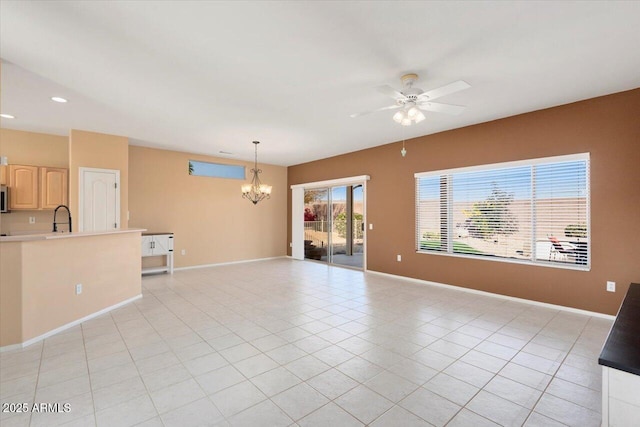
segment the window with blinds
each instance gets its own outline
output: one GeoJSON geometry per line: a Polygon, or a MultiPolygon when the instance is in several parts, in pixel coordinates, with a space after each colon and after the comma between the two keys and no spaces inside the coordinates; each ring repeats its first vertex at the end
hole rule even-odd
{"type": "Polygon", "coordinates": [[[589,200],[589,153],[581,154],[415,174],[416,182],[416,246],[418,252],[437,253],[556,266],[588,270],[590,265],[589,200]]]}

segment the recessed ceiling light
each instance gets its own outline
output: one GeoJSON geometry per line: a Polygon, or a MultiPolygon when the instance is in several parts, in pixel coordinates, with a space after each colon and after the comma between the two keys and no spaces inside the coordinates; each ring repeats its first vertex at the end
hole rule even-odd
{"type": "Polygon", "coordinates": [[[55,97],[51,97],[51,100],[60,103],[64,103],[68,102],[67,99],[61,97],[53,96],[55,97]]]}
{"type": "Polygon", "coordinates": [[[9,114],[5,114],[4,113],[0,114],[0,117],[8,119],[15,119],[15,116],[9,114]]]}

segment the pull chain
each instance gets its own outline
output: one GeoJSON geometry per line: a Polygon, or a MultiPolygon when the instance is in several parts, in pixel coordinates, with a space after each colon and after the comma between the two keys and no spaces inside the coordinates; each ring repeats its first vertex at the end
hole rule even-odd
{"type": "Polygon", "coordinates": [[[404,127],[402,129],[402,148],[400,152],[401,152],[402,157],[406,157],[406,154],[407,152],[405,148],[405,144],[404,127]]]}

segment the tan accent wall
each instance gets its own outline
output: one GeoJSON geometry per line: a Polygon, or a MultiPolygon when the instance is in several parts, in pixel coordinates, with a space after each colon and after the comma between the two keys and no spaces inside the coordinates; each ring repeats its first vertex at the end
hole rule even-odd
{"type": "MultiPolygon", "coordinates": [[[[240,186],[247,181],[196,176],[188,175],[188,161],[193,160],[244,165],[248,176],[252,163],[172,151],[129,146],[130,226],[148,229],[153,232],[175,232],[174,249],[175,267],[202,265],[280,256],[286,255],[286,195],[287,169],[283,167],[259,164],[262,170],[261,179],[274,187],[271,198],[254,205],[241,197],[240,186]],[[187,255],[180,255],[183,248],[187,255]]],[[[145,262],[145,266],[153,265],[154,259],[149,257],[145,262]]]]}
{"type": "Polygon", "coordinates": [[[66,136],[62,136],[8,129],[0,129],[0,155],[8,157],[9,164],[19,164],[68,168],[69,164],[68,153],[68,144],[69,138],[66,136]]]}
{"type": "MultiPolygon", "coordinates": [[[[640,89],[624,92],[413,139],[406,141],[407,157],[400,156],[401,142],[294,166],[288,168],[288,185],[368,174],[371,178],[367,185],[367,223],[373,223],[375,228],[367,233],[367,265],[369,270],[438,282],[543,302],[615,315],[630,282],[640,282],[640,268],[638,246],[640,239],[640,89]],[[591,224],[592,266],[589,272],[415,253],[415,188],[414,173],[469,166],[579,153],[591,152],[591,224]],[[606,280],[617,281],[617,293],[610,293],[605,291],[606,280]],[[402,254],[402,262],[396,262],[396,254],[402,254]]],[[[291,238],[291,190],[288,194],[288,242],[291,238]]],[[[381,117],[393,124],[390,117],[381,117]]]]}
{"type": "Polygon", "coordinates": [[[79,191],[79,167],[85,167],[118,170],[120,171],[120,228],[128,228],[127,214],[129,197],[128,192],[129,185],[128,148],[128,138],[85,131],[71,130],[69,140],[69,205],[75,223],[79,225],[79,209],[78,205],[79,191]]]}
{"type": "Polygon", "coordinates": [[[53,217],[53,210],[40,210],[18,211],[14,210],[7,214],[2,214],[1,232],[7,234],[16,233],[29,234],[52,231],[53,217]],[[33,224],[29,223],[29,217],[35,217],[35,223],[33,224]]]}
{"type": "MultiPolygon", "coordinates": [[[[39,166],[47,166],[69,168],[69,161],[68,138],[69,137],[7,129],[0,129],[0,155],[7,157],[10,164],[19,164],[39,166]]],[[[53,211],[37,211],[14,211],[8,214],[0,214],[0,230],[2,233],[52,231],[53,211]],[[36,217],[35,224],[29,224],[29,217],[36,217]]]]}
{"type": "Polygon", "coordinates": [[[141,294],[140,232],[46,240],[17,242],[4,242],[0,244],[0,262],[2,282],[0,286],[0,321],[0,346],[20,343],[39,336],[64,325],[141,294]],[[75,295],[75,285],[80,283],[84,286],[81,295],[75,295]]]}
{"type": "Polygon", "coordinates": [[[2,243],[0,246],[0,347],[7,345],[18,343],[22,341],[22,289],[20,285],[22,281],[22,268],[17,267],[22,265],[22,244],[14,244],[2,243]]]}

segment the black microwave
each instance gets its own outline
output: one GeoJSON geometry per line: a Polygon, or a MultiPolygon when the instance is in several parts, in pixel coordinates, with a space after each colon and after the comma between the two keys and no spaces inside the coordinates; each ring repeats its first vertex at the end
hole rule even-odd
{"type": "Polygon", "coordinates": [[[0,211],[1,213],[5,213],[9,212],[9,194],[8,187],[4,186],[0,186],[0,211]]]}

